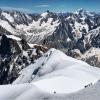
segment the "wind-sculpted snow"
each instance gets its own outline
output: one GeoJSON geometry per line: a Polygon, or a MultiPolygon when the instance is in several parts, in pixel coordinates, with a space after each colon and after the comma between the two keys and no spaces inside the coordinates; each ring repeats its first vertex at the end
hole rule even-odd
{"type": "Polygon", "coordinates": [[[46,53],[42,56],[42,57],[35,61],[35,63],[22,70],[18,79],[12,84],[8,85],[4,85],[0,86],[0,100],[68,100],[100,100],[100,80],[99,82],[100,76],[100,69],[91,66],[86,63],[67,56],[60,51],[55,49],[51,49],[46,53]]]}
{"type": "MultiPolygon", "coordinates": [[[[80,87],[80,84],[83,84],[81,83],[79,84],[76,83],[75,85],[75,80],[77,79],[73,79],[71,78],[72,76],[67,76],[59,75],[58,77],[54,75],[53,74],[52,79],[50,76],[46,76],[46,77],[40,80],[34,81],[30,83],[18,84],[12,85],[14,84],[8,85],[4,85],[0,86],[0,100],[68,100],[66,99],[71,100],[100,100],[100,81],[98,80],[99,81],[95,84],[88,85],[87,83],[87,86],[83,87],[83,89],[81,88],[80,87]],[[73,90],[75,89],[78,84],[78,86],[79,90],[78,91],[74,91],[72,93],[72,89],[73,90]],[[69,92],[68,87],[70,87],[73,83],[73,87],[71,87],[71,92],[69,93],[68,94],[68,90],[69,92]],[[66,81],[68,82],[66,83],[67,82],[65,82],[68,77],[71,79],[66,81]],[[72,83],[68,84],[70,82],[72,83]],[[69,81],[72,80],[74,81],[69,81]],[[60,84],[60,88],[59,86],[60,84]]],[[[97,75],[92,73],[93,76],[91,77],[95,77],[97,75]]],[[[86,70],[86,75],[87,73],[91,72],[91,70],[88,72],[86,70]]],[[[88,65],[83,62],[84,66],[86,65],[88,65]]],[[[79,72],[79,77],[81,77],[80,73],[79,72]]],[[[62,71],[62,69],[58,70],[61,71],[62,71]]],[[[77,76],[74,74],[73,72],[74,76],[77,76]]],[[[77,80],[77,81],[78,82],[80,79],[77,80]]],[[[94,67],[92,70],[95,69],[94,67]]],[[[94,80],[90,81],[93,82],[93,81],[94,80]]],[[[29,70],[28,72],[30,73],[29,70]]],[[[84,79],[83,81],[85,82],[84,79]]]]}
{"type": "Polygon", "coordinates": [[[63,94],[55,93],[49,94],[51,93],[47,93],[41,90],[37,87],[34,85],[30,83],[31,84],[27,84],[11,85],[6,85],[0,86],[0,100],[100,100],[100,82],[98,82],[98,83],[94,85],[83,89],[83,90],[73,93],[68,94],[64,93],[63,94]]]}
{"type": "Polygon", "coordinates": [[[98,68],[93,67],[84,62],[75,59],[67,56],[65,54],[58,50],[54,49],[50,49],[47,53],[45,53],[42,57],[35,61],[35,63],[22,70],[20,73],[20,76],[12,83],[15,84],[20,84],[27,83],[31,83],[39,88],[43,91],[49,93],[54,93],[52,92],[61,93],[71,93],[76,92],[80,90],[85,88],[86,87],[91,86],[97,82],[100,78],[100,69],[98,68]]]}

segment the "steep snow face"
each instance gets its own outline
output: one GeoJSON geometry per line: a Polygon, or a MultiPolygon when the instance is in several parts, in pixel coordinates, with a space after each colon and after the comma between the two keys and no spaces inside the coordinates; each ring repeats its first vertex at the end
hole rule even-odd
{"type": "Polygon", "coordinates": [[[81,89],[85,88],[85,86],[94,84],[95,83],[100,79],[100,69],[98,68],[93,67],[84,62],[80,61],[70,57],[66,56],[65,54],[58,50],[54,49],[50,49],[47,53],[42,56],[42,57],[35,61],[35,64],[33,64],[24,69],[20,72],[21,75],[17,78],[13,84],[17,84],[31,82],[43,91],[45,92],[54,93],[52,92],[63,93],[70,93],[75,92],[81,89]]]}

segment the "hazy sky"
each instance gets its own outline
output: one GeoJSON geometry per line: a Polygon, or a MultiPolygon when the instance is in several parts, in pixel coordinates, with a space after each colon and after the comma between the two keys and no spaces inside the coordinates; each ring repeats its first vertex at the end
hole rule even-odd
{"type": "Polygon", "coordinates": [[[85,9],[89,11],[94,11],[99,12],[100,10],[100,0],[0,0],[0,8],[9,9],[13,9],[20,10],[26,12],[31,12],[35,13],[33,12],[41,13],[47,10],[49,10],[55,12],[68,12],[72,11],[70,12],[76,11],[81,8],[85,9]]]}

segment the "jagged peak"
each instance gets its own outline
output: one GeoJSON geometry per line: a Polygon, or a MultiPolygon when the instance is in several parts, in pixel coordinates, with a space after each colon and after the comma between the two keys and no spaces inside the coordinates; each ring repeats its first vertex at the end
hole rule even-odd
{"type": "Polygon", "coordinates": [[[85,9],[81,8],[79,9],[74,13],[80,15],[81,17],[85,17],[86,15],[90,14],[89,11],[88,11],[85,9]]]}
{"type": "Polygon", "coordinates": [[[87,10],[82,8],[78,9],[78,12],[87,12],[87,10]]]}
{"type": "Polygon", "coordinates": [[[40,15],[44,18],[48,18],[47,17],[52,15],[53,14],[55,13],[48,11],[50,10],[48,10],[44,12],[40,15]]]}

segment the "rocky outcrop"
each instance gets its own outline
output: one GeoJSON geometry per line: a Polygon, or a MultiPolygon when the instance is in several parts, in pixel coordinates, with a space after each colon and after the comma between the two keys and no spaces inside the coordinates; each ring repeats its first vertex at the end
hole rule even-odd
{"type": "Polygon", "coordinates": [[[42,54],[48,50],[47,48],[42,46],[36,45],[35,45],[32,47],[30,47],[26,41],[22,39],[21,41],[17,41],[12,38],[13,39],[6,37],[8,36],[4,35],[1,38],[0,53],[0,84],[7,84],[11,83],[19,76],[19,72],[24,68],[33,63],[34,63],[35,60],[42,56],[42,54]]]}

